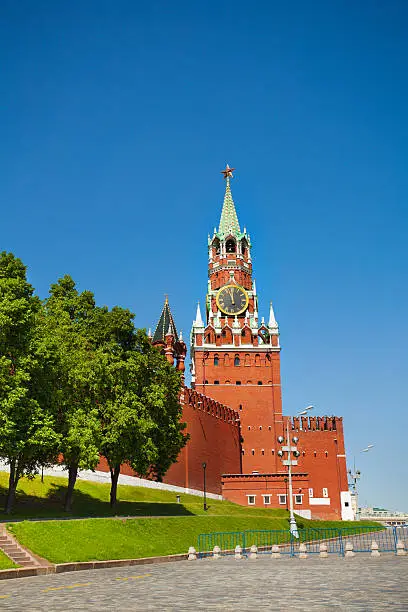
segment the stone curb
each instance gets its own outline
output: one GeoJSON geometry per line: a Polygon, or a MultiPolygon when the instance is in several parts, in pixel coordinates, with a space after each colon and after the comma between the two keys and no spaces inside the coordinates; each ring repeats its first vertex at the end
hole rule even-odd
{"type": "Polygon", "coordinates": [[[0,580],[28,577],[75,571],[112,568],[160,563],[166,563],[187,560],[187,554],[177,554],[173,555],[134,559],[125,559],[101,561],[79,562],[56,564],[52,564],[46,567],[34,567],[10,569],[0,570],[0,580]]]}

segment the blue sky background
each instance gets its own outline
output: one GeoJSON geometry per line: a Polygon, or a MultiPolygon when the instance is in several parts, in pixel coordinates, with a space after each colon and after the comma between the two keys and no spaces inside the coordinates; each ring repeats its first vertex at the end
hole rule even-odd
{"type": "Polygon", "coordinates": [[[49,285],[66,272],[72,275],[81,289],[94,290],[98,303],[132,308],[138,327],[154,326],[161,311],[164,293],[168,293],[177,326],[188,336],[197,300],[204,301],[207,278],[206,238],[219,219],[224,187],[220,171],[227,162],[238,169],[231,187],[241,223],[252,235],[255,274],[264,316],[272,298],[281,330],[284,411],[289,414],[313,402],[316,414],[343,414],[349,458],[356,454],[361,474],[361,502],[408,511],[407,472],[407,271],[408,45],[406,31],[408,4],[403,0],[255,2],[75,1],[68,2],[3,0],[0,9],[1,104],[0,181],[1,220],[0,248],[14,252],[29,266],[29,277],[41,297],[46,297],[49,285]],[[369,442],[376,446],[369,454],[358,454],[369,442]]]}

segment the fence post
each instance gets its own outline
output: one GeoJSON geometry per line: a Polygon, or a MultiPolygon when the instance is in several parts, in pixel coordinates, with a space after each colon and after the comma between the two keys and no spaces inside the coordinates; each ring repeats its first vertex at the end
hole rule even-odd
{"type": "Polygon", "coordinates": [[[394,542],[395,553],[397,553],[397,545],[398,541],[397,532],[397,527],[395,526],[393,526],[393,530],[394,542]]]}
{"type": "Polygon", "coordinates": [[[339,538],[339,554],[344,557],[344,548],[342,534],[342,530],[340,529],[338,530],[339,538]]]}
{"type": "Polygon", "coordinates": [[[293,557],[294,557],[295,554],[294,549],[294,538],[292,532],[290,532],[290,556],[293,557]]]}
{"type": "Polygon", "coordinates": [[[242,532],[242,551],[245,556],[246,553],[246,531],[242,532]]]}

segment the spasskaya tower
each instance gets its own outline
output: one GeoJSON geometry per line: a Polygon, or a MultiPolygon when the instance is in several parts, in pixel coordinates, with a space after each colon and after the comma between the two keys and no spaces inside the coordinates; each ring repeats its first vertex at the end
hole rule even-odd
{"type": "Polygon", "coordinates": [[[232,196],[230,183],[234,169],[227,166],[223,173],[226,186],[219,227],[208,240],[208,286],[204,317],[198,304],[191,336],[192,386],[199,392],[240,412],[242,443],[242,473],[275,472],[281,468],[281,461],[270,444],[282,430],[282,403],[281,398],[279,330],[271,302],[267,321],[259,315],[256,285],[252,275],[251,241],[246,229],[241,230],[232,196]]]}

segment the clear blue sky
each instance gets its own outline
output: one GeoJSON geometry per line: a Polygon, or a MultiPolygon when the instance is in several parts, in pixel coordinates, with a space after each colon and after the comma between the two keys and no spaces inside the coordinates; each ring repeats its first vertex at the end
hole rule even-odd
{"type": "Polygon", "coordinates": [[[168,293],[177,326],[188,336],[197,301],[205,297],[207,277],[206,235],[218,223],[224,187],[220,172],[226,162],[237,168],[232,188],[241,224],[249,229],[254,247],[254,268],[264,316],[272,298],[281,330],[284,410],[288,415],[313,402],[316,414],[343,414],[349,455],[373,442],[375,449],[356,458],[362,473],[361,502],[408,510],[407,473],[407,273],[408,45],[406,33],[408,5],[405,0],[219,2],[47,1],[3,0],[0,9],[1,99],[0,185],[1,215],[0,248],[14,252],[29,266],[29,276],[41,298],[47,295],[49,284],[68,272],[82,289],[94,290],[98,302],[133,309],[138,327],[153,327],[161,311],[164,293],[168,293]]]}

